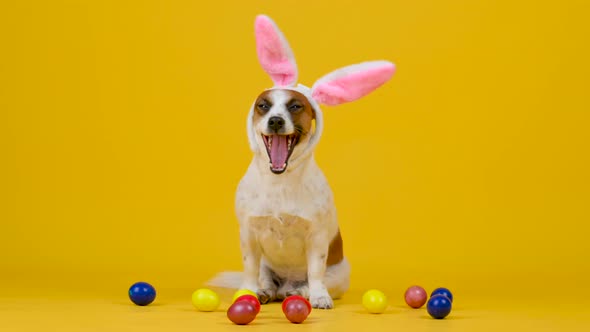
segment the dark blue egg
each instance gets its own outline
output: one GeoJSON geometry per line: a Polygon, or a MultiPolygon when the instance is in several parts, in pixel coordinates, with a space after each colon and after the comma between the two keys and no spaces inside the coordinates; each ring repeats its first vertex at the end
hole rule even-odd
{"type": "Polygon", "coordinates": [[[437,289],[433,290],[430,296],[439,295],[445,295],[452,303],[453,301],[453,296],[449,289],[441,287],[439,288],[435,288],[437,289]]]}
{"type": "Polygon", "coordinates": [[[449,298],[444,295],[439,294],[431,297],[427,304],[427,311],[433,318],[438,319],[443,319],[451,312],[452,304],[449,298]]]}
{"type": "Polygon", "coordinates": [[[130,287],[129,292],[129,297],[131,301],[137,305],[142,306],[148,305],[153,302],[156,296],[156,292],[154,287],[148,283],[144,282],[137,282],[130,287]]]}

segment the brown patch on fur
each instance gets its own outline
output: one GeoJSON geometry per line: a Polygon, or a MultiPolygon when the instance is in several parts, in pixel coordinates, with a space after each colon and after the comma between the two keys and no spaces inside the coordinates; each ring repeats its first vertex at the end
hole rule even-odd
{"type": "Polygon", "coordinates": [[[340,231],[338,231],[337,235],[333,238],[329,246],[328,259],[327,257],[326,265],[329,266],[334,265],[340,263],[343,259],[344,255],[343,254],[343,242],[340,231]]]}
{"type": "Polygon", "coordinates": [[[310,103],[306,97],[299,92],[291,90],[285,90],[291,97],[287,104],[287,108],[292,104],[297,104],[302,106],[302,109],[295,111],[290,113],[293,123],[296,127],[296,129],[302,137],[309,134],[311,130],[312,126],[312,120],[314,119],[315,115],[314,111],[310,103]]]}
{"type": "Polygon", "coordinates": [[[255,111],[253,115],[253,123],[258,123],[262,117],[266,114],[267,111],[265,111],[261,110],[258,106],[259,105],[263,102],[268,102],[270,103],[272,101],[269,95],[272,91],[273,90],[267,90],[263,92],[257,97],[254,107],[255,111]]]}

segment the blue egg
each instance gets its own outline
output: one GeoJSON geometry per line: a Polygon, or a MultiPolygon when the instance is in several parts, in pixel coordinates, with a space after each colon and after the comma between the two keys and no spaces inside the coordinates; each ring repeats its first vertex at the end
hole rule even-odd
{"type": "Polygon", "coordinates": [[[438,319],[443,319],[451,312],[452,304],[448,297],[442,294],[438,294],[431,297],[427,304],[427,311],[433,318],[438,319]]]}
{"type": "Polygon", "coordinates": [[[142,306],[148,305],[153,302],[156,296],[156,292],[154,287],[148,283],[144,282],[137,282],[130,287],[129,292],[129,297],[131,301],[137,305],[142,306]]]}
{"type": "Polygon", "coordinates": [[[441,287],[439,288],[435,288],[437,289],[433,290],[430,296],[433,297],[431,296],[440,295],[438,294],[445,295],[452,303],[453,301],[453,296],[451,292],[446,288],[441,287]]]}

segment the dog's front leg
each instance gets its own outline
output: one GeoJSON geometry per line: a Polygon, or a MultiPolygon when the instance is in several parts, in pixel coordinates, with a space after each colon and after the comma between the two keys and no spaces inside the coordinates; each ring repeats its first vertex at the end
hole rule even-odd
{"type": "Polygon", "coordinates": [[[313,235],[309,237],[306,247],[308,272],[308,281],[310,300],[313,308],[325,309],[329,309],[333,308],[333,302],[324,283],[324,277],[326,269],[326,263],[329,247],[329,241],[326,241],[327,237],[322,231],[322,233],[313,235]]]}
{"type": "Polygon", "coordinates": [[[243,257],[244,277],[242,282],[241,289],[247,289],[257,293],[259,289],[258,282],[260,268],[261,254],[261,250],[256,238],[255,235],[246,230],[242,230],[240,235],[241,239],[241,249],[243,257]]]}

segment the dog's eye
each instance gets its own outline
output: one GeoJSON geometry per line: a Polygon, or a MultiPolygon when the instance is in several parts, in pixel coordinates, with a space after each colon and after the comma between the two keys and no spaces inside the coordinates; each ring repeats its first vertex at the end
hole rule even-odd
{"type": "Polygon", "coordinates": [[[269,105],[264,103],[261,103],[256,106],[261,110],[266,111],[267,111],[271,108],[270,107],[269,105]]]}
{"type": "Polygon", "coordinates": [[[297,111],[301,109],[302,107],[302,106],[298,104],[294,104],[288,107],[289,111],[297,111]]]}

